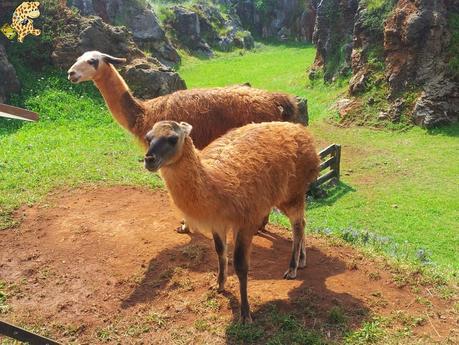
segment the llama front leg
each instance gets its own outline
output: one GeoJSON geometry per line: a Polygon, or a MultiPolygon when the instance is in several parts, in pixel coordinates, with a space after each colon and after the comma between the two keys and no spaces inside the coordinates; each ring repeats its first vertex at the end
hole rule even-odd
{"type": "Polygon", "coordinates": [[[239,280],[240,286],[241,312],[241,322],[244,324],[248,323],[252,323],[252,319],[250,313],[250,308],[248,300],[247,288],[248,282],[249,257],[250,253],[252,238],[253,236],[242,233],[242,231],[239,231],[236,236],[233,259],[234,268],[239,280]]]}
{"type": "Polygon", "coordinates": [[[306,257],[304,247],[304,231],[305,223],[304,218],[292,222],[293,226],[292,233],[293,231],[293,236],[292,253],[289,268],[284,275],[284,279],[295,279],[297,274],[297,270],[299,266],[304,263],[305,264],[306,257]],[[303,261],[300,265],[300,258],[303,251],[303,261]]]}
{"type": "Polygon", "coordinates": [[[218,257],[218,261],[219,265],[218,270],[218,275],[217,282],[218,286],[217,291],[219,292],[223,292],[225,288],[225,284],[227,276],[228,257],[227,256],[227,245],[226,232],[220,233],[214,232],[212,233],[215,247],[218,257]]]}

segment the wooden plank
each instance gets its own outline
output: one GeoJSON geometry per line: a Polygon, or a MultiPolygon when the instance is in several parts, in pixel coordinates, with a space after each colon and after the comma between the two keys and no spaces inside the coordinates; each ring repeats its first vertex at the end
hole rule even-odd
{"type": "Polygon", "coordinates": [[[26,330],[19,327],[0,320],[0,333],[8,337],[24,342],[26,342],[32,345],[60,345],[62,344],[55,341],[26,330]]]}
{"type": "Polygon", "coordinates": [[[322,159],[333,152],[335,150],[335,146],[337,145],[333,144],[319,152],[320,159],[321,157],[322,159]]]}
{"type": "Polygon", "coordinates": [[[0,103],[0,117],[4,117],[8,118],[17,119],[25,121],[37,121],[39,117],[37,113],[33,112],[20,108],[0,103]]]}
{"type": "Polygon", "coordinates": [[[314,183],[314,187],[318,186],[335,177],[335,171],[332,170],[319,177],[314,183]]]}
{"type": "Polygon", "coordinates": [[[339,182],[340,178],[340,168],[341,150],[341,145],[335,144],[336,150],[334,156],[334,162],[331,168],[335,173],[335,176],[339,182]]]}
{"type": "Polygon", "coordinates": [[[333,157],[329,158],[329,159],[325,161],[320,164],[320,169],[321,171],[331,166],[335,163],[335,159],[337,158],[334,157],[333,157]]]}

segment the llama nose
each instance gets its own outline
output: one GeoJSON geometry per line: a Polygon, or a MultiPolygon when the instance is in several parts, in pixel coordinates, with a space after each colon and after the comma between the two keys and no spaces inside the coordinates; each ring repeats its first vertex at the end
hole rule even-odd
{"type": "Polygon", "coordinates": [[[148,155],[146,156],[145,157],[145,162],[148,163],[153,163],[156,159],[155,155],[148,155]]]}
{"type": "Polygon", "coordinates": [[[68,74],[71,78],[73,76],[77,73],[74,71],[69,71],[68,74]]]}

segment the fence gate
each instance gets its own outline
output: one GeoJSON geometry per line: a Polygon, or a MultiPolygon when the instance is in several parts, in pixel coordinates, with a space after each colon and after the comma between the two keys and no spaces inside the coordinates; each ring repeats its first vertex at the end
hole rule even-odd
{"type": "Polygon", "coordinates": [[[313,195],[320,194],[320,186],[324,185],[328,181],[338,182],[340,178],[340,167],[341,149],[341,145],[337,144],[333,144],[318,153],[322,161],[320,165],[320,175],[315,182],[311,185],[310,190],[313,195]],[[322,172],[327,171],[324,173],[322,172]]]}

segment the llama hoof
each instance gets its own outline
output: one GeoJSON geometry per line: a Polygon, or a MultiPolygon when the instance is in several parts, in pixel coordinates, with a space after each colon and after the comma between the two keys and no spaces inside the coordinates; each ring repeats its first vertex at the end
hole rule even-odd
{"type": "Polygon", "coordinates": [[[300,262],[298,266],[299,269],[303,269],[306,268],[307,264],[306,266],[306,262],[300,262]]]}
{"type": "Polygon", "coordinates": [[[209,288],[209,290],[216,291],[218,293],[224,293],[226,291],[224,285],[220,285],[216,284],[215,285],[211,285],[209,288]]]}
{"type": "Polygon", "coordinates": [[[253,322],[252,317],[251,319],[251,315],[247,315],[249,316],[241,316],[241,324],[252,324],[253,322]]]}
{"type": "Polygon", "coordinates": [[[182,225],[176,228],[176,232],[180,234],[188,234],[192,232],[190,230],[189,227],[184,224],[182,224],[182,225]]]}
{"type": "Polygon", "coordinates": [[[295,279],[297,274],[296,275],[296,270],[295,270],[290,269],[286,271],[284,275],[284,279],[290,280],[295,279]]]}

